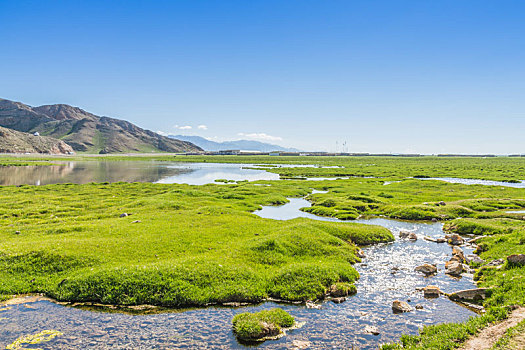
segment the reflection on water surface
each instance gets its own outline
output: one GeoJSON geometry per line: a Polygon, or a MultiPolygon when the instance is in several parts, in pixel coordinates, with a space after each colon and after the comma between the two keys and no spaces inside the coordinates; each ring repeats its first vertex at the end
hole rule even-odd
{"type": "Polygon", "coordinates": [[[63,162],[58,165],[44,166],[12,166],[0,167],[0,185],[41,185],[63,183],[118,182],[147,182],[170,183],[183,183],[197,185],[212,183],[218,179],[222,179],[239,181],[244,180],[252,181],[259,180],[278,180],[280,176],[262,170],[242,169],[251,165],[241,164],[197,163],[186,163],[143,161],[77,161],[73,162],[63,162]]]}

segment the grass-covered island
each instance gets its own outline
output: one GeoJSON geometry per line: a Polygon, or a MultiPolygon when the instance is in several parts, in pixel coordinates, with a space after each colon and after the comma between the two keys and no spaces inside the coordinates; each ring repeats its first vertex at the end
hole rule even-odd
{"type": "Polygon", "coordinates": [[[259,312],[253,313],[248,312],[239,314],[234,317],[232,321],[233,326],[233,330],[238,339],[245,341],[262,341],[283,335],[283,329],[285,329],[294,326],[295,322],[294,318],[284,310],[277,308],[269,310],[264,310],[259,312]]]}

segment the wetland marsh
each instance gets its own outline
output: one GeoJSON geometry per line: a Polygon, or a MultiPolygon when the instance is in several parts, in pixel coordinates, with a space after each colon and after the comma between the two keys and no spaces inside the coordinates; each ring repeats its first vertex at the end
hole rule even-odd
{"type": "MultiPolygon", "coordinates": [[[[466,256],[475,250],[486,263],[524,250],[525,227],[521,211],[525,206],[525,189],[505,186],[470,185],[434,180],[411,179],[416,160],[358,159],[367,164],[380,164],[380,170],[356,172],[345,167],[356,159],[290,159],[290,165],[312,162],[309,166],[266,166],[248,170],[246,164],[277,164],[288,159],[281,157],[256,157],[249,162],[210,165],[210,161],[234,159],[210,157],[205,164],[177,164],[171,158],[104,161],[106,169],[149,169],[142,183],[132,182],[6,186],[0,187],[0,271],[0,293],[4,299],[22,293],[42,293],[61,302],[134,306],[146,304],[164,307],[163,313],[135,315],[70,308],[45,300],[0,308],[0,325],[7,330],[0,338],[0,345],[6,346],[21,336],[47,329],[55,323],[63,334],[38,347],[66,348],[71,346],[125,348],[149,344],[169,348],[243,348],[231,331],[231,318],[241,312],[281,307],[305,325],[280,339],[257,344],[262,348],[294,348],[294,341],[308,341],[313,348],[352,347],[371,350],[383,343],[402,340],[406,347],[425,348],[438,343],[449,350],[490,321],[505,316],[504,306],[523,303],[524,267],[503,265],[503,269],[479,268],[475,275],[467,273],[457,279],[444,273],[444,264],[451,256],[453,248],[423,238],[441,238],[450,231],[469,236],[485,235],[481,241],[462,247],[466,256]],[[424,299],[420,288],[433,284],[446,293],[475,287],[475,280],[493,291],[484,303],[488,314],[466,321],[476,313],[445,298],[424,299]],[[338,283],[353,283],[358,291],[341,304],[330,302],[330,287],[338,283]],[[336,171],[353,177],[337,180],[278,180],[279,176],[288,176],[292,170],[294,176],[323,177],[336,171]],[[409,300],[415,310],[402,314],[392,314],[391,304],[394,299],[409,300]],[[427,278],[413,269],[424,262],[437,264],[438,273],[427,278]],[[187,179],[193,173],[202,185],[177,184],[175,179],[187,179]],[[414,232],[418,237],[417,242],[398,238],[400,230],[414,232]],[[88,324],[96,336],[73,335],[88,324]],[[379,327],[380,335],[365,334],[365,326],[379,327]],[[251,305],[231,308],[224,305],[247,302],[251,305]],[[395,174],[386,176],[386,160],[395,174]],[[214,182],[223,179],[236,181],[225,185],[214,182]],[[319,309],[304,306],[314,300],[319,309]],[[275,299],[299,304],[276,304],[275,299]],[[449,326],[449,322],[460,322],[460,326],[449,326]],[[199,309],[173,311],[190,307],[199,309]]],[[[468,167],[469,178],[478,163],[480,178],[503,181],[519,178],[513,167],[522,167],[521,160],[469,160],[443,159],[449,166],[468,167]]],[[[425,159],[416,169],[433,177],[456,176],[453,171],[440,170],[425,159]]],[[[94,168],[103,167],[95,160],[84,160],[94,168]]],[[[54,165],[37,165],[43,169],[54,165]]]]}

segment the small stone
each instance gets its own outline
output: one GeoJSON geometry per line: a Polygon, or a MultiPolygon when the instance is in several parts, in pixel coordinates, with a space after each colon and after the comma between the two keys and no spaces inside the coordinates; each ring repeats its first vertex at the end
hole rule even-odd
{"type": "Polygon", "coordinates": [[[419,310],[423,309],[423,305],[419,304],[418,304],[414,307],[418,310],[419,310]]]}
{"type": "Polygon", "coordinates": [[[406,231],[400,231],[399,233],[399,237],[402,238],[407,238],[410,234],[410,232],[406,231]]]}
{"type": "Polygon", "coordinates": [[[141,221],[139,220],[135,220],[135,221],[130,222],[132,223],[141,223],[141,221]]]}
{"type": "Polygon", "coordinates": [[[16,234],[18,235],[22,233],[19,231],[15,231],[15,235],[16,234]]]}
{"type": "Polygon", "coordinates": [[[503,260],[505,259],[495,259],[497,260],[493,260],[488,263],[487,266],[499,266],[503,265],[505,261],[503,260]]]}
{"type": "Polygon", "coordinates": [[[467,241],[469,243],[474,243],[486,237],[482,236],[478,236],[480,237],[476,237],[467,241]]]}
{"type": "Polygon", "coordinates": [[[414,233],[410,233],[408,237],[409,241],[410,240],[416,241],[418,238],[416,234],[414,233]]]}
{"type": "Polygon", "coordinates": [[[366,257],[363,251],[364,250],[359,249],[356,253],[356,256],[360,258],[361,258],[361,259],[366,257]]]}
{"type": "Polygon", "coordinates": [[[465,260],[468,264],[473,263],[478,264],[482,264],[485,262],[480,257],[474,254],[470,254],[466,256],[465,255],[465,260]]]}
{"type": "Polygon", "coordinates": [[[441,206],[446,206],[446,202],[442,201],[441,201],[437,203],[441,206]]]}
{"type": "Polygon", "coordinates": [[[521,266],[525,265],[525,254],[515,254],[507,257],[507,260],[510,265],[514,265],[521,266]]]}
{"type": "Polygon", "coordinates": [[[336,298],[333,298],[331,299],[333,303],[334,302],[335,304],[339,304],[342,303],[346,301],[346,297],[340,297],[336,298]]]}
{"type": "Polygon", "coordinates": [[[448,268],[451,264],[455,262],[460,263],[462,263],[462,261],[459,257],[455,256],[454,256],[445,264],[445,268],[448,268]]]}
{"type": "Polygon", "coordinates": [[[463,266],[460,262],[454,261],[448,265],[448,266],[445,272],[447,274],[453,275],[456,276],[460,275],[463,271],[463,266]]]}
{"type": "Polygon", "coordinates": [[[392,308],[394,312],[408,312],[412,311],[412,308],[405,302],[397,300],[395,300],[394,302],[393,300],[392,308]]]}
{"type": "Polygon", "coordinates": [[[446,239],[444,238],[437,238],[436,241],[436,243],[445,243],[446,241],[446,239]]]}
{"type": "Polygon", "coordinates": [[[460,236],[457,234],[453,234],[448,236],[448,243],[452,245],[460,245],[464,244],[464,239],[460,236]]]}
{"type": "Polygon", "coordinates": [[[316,309],[321,309],[322,305],[320,304],[315,303],[310,301],[307,301],[305,305],[307,307],[305,308],[316,309]]]}
{"type": "Polygon", "coordinates": [[[121,213],[119,217],[121,218],[129,216],[127,213],[122,213],[122,215],[121,213]]]}
{"type": "Polygon", "coordinates": [[[458,247],[454,246],[453,248],[452,255],[458,257],[462,263],[464,260],[464,254],[462,249],[458,247]]]}
{"type": "Polygon", "coordinates": [[[429,275],[437,273],[437,267],[434,265],[428,264],[424,264],[415,268],[415,271],[420,272],[428,276],[429,275]]]}
{"type": "Polygon", "coordinates": [[[479,300],[483,300],[486,298],[487,290],[489,289],[483,288],[479,288],[475,289],[472,289],[464,290],[449,294],[449,298],[454,301],[461,300],[475,301],[479,300]]]}
{"type": "Polygon", "coordinates": [[[428,298],[432,298],[439,297],[441,293],[440,289],[436,286],[428,286],[423,289],[424,297],[428,298]]]}
{"type": "Polygon", "coordinates": [[[367,325],[364,330],[364,331],[366,334],[379,335],[380,333],[379,329],[377,327],[373,326],[367,325]]]}

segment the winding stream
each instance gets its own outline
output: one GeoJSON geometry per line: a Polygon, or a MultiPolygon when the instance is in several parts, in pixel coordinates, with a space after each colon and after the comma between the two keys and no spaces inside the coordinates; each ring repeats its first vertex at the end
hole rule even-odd
{"type": "MultiPolygon", "coordinates": [[[[341,349],[356,346],[362,349],[376,349],[379,344],[397,340],[401,334],[416,334],[420,326],[446,322],[462,322],[475,313],[443,297],[427,300],[416,288],[432,284],[447,292],[474,287],[472,276],[466,275],[459,279],[444,274],[444,264],[451,256],[451,247],[446,244],[438,244],[424,240],[423,236],[440,237],[444,235],[441,223],[423,223],[403,222],[378,218],[369,220],[356,220],[361,223],[380,225],[389,228],[396,237],[396,242],[370,246],[363,249],[366,256],[362,263],[355,265],[362,277],[355,283],[359,292],[340,305],[328,301],[320,304],[320,309],[308,308],[303,305],[279,304],[268,302],[258,305],[238,308],[218,307],[179,311],[173,310],[163,313],[144,315],[135,315],[88,310],[62,306],[47,300],[38,300],[10,306],[0,312],[0,346],[5,346],[22,335],[37,333],[45,329],[55,329],[64,334],[47,343],[38,344],[38,348],[47,349],[94,348],[101,349],[147,349],[151,348],[190,349],[237,349],[246,347],[236,341],[231,330],[231,319],[237,313],[271,308],[278,306],[291,313],[298,322],[305,322],[304,326],[275,341],[269,341],[254,346],[263,349],[294,349],[294,341],[310,341],[310,348],[321,349],[341,349]],[[393,314],[390,303],[396,299],[408,301],[412,307],[419,303],[424,309],[402,314],[393,314]],[[414,271],[415,267],[425,262],[437,263],[439,271],[437,275],[428,278],[414,271]],[[399,230],[411,230],[420,238],[415,242],[397,239],[399,230]],[[381,331],[379,336],[366,334],[364,328],[368,325],[376,326],[381,331]]],[[[255,214],[267,218],[285,220],[301,216],[319,220],[337,221],[337,219],[320,217],[299,211],[299,208],[311,205],[307,200],[294,198],[289,203],[279,207],[265,207],[255,214]]],[[[472,249],[464,248],[466,254],[472,249]]]]}

